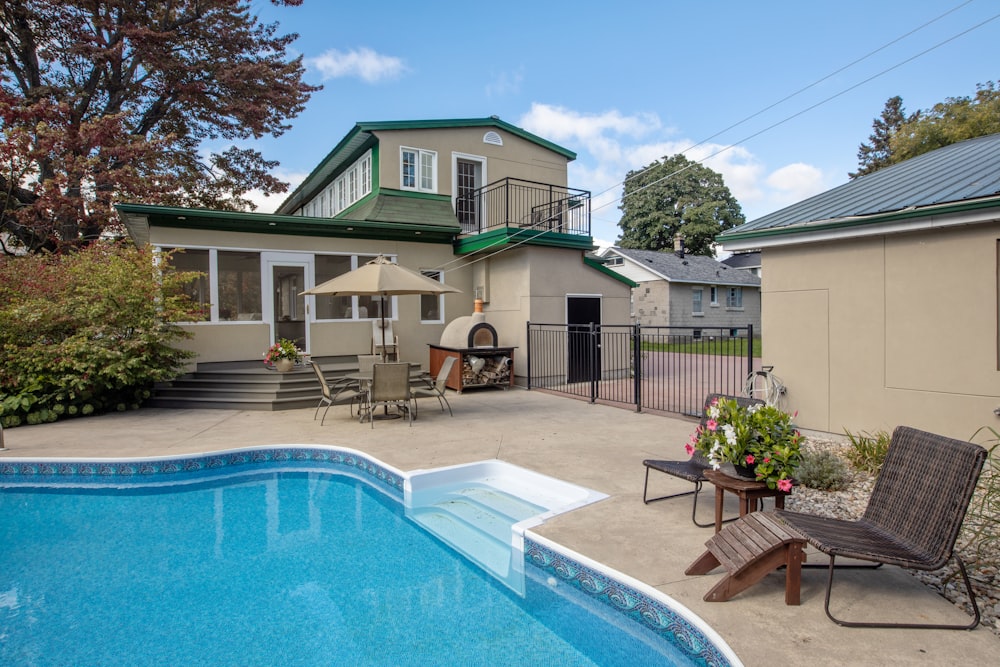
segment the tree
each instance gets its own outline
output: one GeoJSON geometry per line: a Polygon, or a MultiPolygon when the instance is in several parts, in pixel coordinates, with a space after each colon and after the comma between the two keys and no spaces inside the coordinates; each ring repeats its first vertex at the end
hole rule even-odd
{"type": "Polygon", "coordinates": [[[684,239],[686,250],[691,253],[712,256],[714,239],[719,233],[745,222],[741,208],[726,186],[721,175],[702,165],[679,154],[654,162],[640,170],[627,172],[620,210],[624,213],[618,224],[623,232],[618,244],[625,248],[656,250],[672,249],[674,236],[680,234],[684,239]]]}
{"type": "Polygon", "coordinates": [[[859,169],[855,172],[847,174],[852,179],[871,173],[893,163],[893,153],[891,141],[906,120],[906,116],[900,95],[888,99],[879,118],[875,119],[872,125],[873,131],[869,138],[869,144],[862,143],[859,147],[858,152],[859,169]]]}
{"type": "MultiPolygon", "coordinates": [[[[12,252],[11,244],[33,251],[58,249],[92,241],[114,225],[113,202],[125,200],[242,210],[255,208],[244,195],[255,188],[269,194],[284,192],[288,187],[269,173],[277,163],[237,142],[283,133],[317,87],[304,84],[302,56],[290,59],[285,51],[298,35],[277,35],[277,24],[261,24],[246,0],[178,0],[174,2],[137,2],[133,0],[6,0],[0,7],[0,228],[4,251],[12,252]],[[207,143],[227,144],[217,149],[207,143]]],[[[273,4],[298,5],[302,0],[272,0],[273,4]]]]}
{"type": "Polygon", "coordinates": [[[906,117],[899,96],[888,99],[880,119],[873,121],[873,133],[869,138],[872,144],[861,144],[858,152],[859,170],[849,175],[852,179],[954,143],[990,134],[1000,133],[1000,90],[993,81],[977,85],[975,97],[951,97],[927,110],[920,110],[906,117]]]}
{"type": "Polygon", "coordinates": [[[977,137],[1000,132],[1000,92],[993,81],[977,85],[977,91],[974,97],[962,97],[950,98],[910,117],[900,128],[892,140],[894,160],[900,162],[954,143],[977,137]]]}

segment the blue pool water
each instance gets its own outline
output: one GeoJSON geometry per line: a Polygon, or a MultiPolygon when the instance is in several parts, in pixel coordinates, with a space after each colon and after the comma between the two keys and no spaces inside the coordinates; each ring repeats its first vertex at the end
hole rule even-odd
{"type": "Polygon", "coordinates": [[[705,656],[692,656],[642,625],[608,610],[543,568],[528,567],[526,594],[522,598],[477,569],[406,518],[398,498],[354,475],[272,469],[179,485],[76,488],[2,488],[0,496],[0,664],[7,665],[487,665],[526,661],[532,664],[587,665],[700,664],[705,656]]]}

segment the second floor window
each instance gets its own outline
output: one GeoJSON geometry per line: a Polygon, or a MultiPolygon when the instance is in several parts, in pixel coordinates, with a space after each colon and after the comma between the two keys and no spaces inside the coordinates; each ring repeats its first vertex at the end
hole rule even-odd
{"type": "Polygon", "coordinates": [[[425,192],[436,192],[436,152],[403,147],[401,151],[401,188],[425,192]]]}

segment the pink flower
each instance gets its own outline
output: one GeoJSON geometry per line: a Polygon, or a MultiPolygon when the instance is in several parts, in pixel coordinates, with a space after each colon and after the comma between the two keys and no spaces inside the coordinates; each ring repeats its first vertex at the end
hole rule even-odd
{"type": "Polygon", "coordinates": [[[714,432],[718,426],[718,422],[713,419],[709,419],[706,423],[707,430],[714,432]]]}
{"type": "Polygon", "coordinates": [[[798,411],[797,409],[793,414],[792,417],[793,419],[797,417],[798,411]]]}
{"type": "Polygon", "coordinates": [[[695,450],[693,446],[689,443],[685,445],[685,450],[686,452],[689,456],[693,454],[695,450]]]}
{"type": "Polygon", "coordinates": [[[777,481],[777,486],[780,491],[785,492],[790,492],[792,488],[792,481],[789,479],[781,479],[777,481]]]}
{"type": "Polygon", "coordinates": [[[771,458],[769,457],[765,457],[764,459],[764,463],[769,463],[771,462],[771,458]]]}
{"type": "Polygon", "coordinates": [[[752,454],[748,454],[745,460],[747,465],[753,465],[755,462],[755,458],[752,454]]]}

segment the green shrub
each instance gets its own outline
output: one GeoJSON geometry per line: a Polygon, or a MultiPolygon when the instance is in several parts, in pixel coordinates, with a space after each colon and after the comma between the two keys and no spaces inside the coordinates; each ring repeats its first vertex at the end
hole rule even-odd
{"type": "Polygon", "coordinates": [[[851,465],[857,470],[877,476],[885,460],[891,438],[890,434],[881,430],[874,433],[860,432],[855,434],[845,429],[845,433],[849,440],[850,446],[847,451],[846,456],[851,465]]]}
{"type": "Polygon", "coordinates": [[[196,319],[194,306],[177,287],[193,279],[191,273],[158,272],[151,249],[100,241],[80,251],[63,255],[0,257],[0,422],[5,427],[44,423],[71,416],[93,414],[140,404],[155,382],[175,378],[190,353],[173,347],[175,342],[188,335],[175,323],[196,319]]]}
{"type": "Polygon", "coordinates": [[[962,541],[979,558],[995,558],[1000,552],[1000,433],[990,427],[983,427],[973,435],[973,441],[984,429],[993,437],[985,444],[989,453],[964,521],[962,541]]]}
{"type": "Polygon", "coordinates": [[[804,451],[796,476],[800,484],[811,488],[828,491],[833,491],[846,489],[850,481],[850,473],[844,461],[834,453],[828,450],[813,450],[809,449],[804,451]]]}

